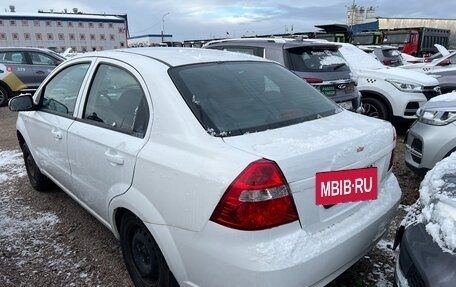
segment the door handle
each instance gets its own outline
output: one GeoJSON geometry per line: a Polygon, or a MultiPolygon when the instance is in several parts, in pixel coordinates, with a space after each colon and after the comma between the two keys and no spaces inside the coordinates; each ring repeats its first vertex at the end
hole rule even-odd
{"type": "Polygon", "coordinates": [[[117,152],[110,150],[109,150],[104,153],[107,160],[115,165],[123,165],[124,163],[124,157],[118,154],[117,153],[117,152]]]}
{"type": "Polygon", "coordinates": [[[51,132],[53,136],[56,140],[61,140],[62,138],[62,132],[58,130],[54,129],[52,130],[51,131],[51,132]]]}
{"type": "Polygon", "coordinates": [[[41,75],[46,73],[43,71],[37,71],[36,74],[40,74],[41,75]]]}

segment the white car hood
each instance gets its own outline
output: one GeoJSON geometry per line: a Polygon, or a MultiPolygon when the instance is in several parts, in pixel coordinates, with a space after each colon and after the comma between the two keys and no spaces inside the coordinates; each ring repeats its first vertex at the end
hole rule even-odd
{"type": "Polygon", "coordinates": [[[369,77],[403,81],[416,83],[425,86],[435,86],[439,84],[438,80],[433,77],[419,72],[408,70],[401,68],[394,67],[392,68],[377,69],[375,70],[367,69],[357,70],[355,71],[358,77],[371,78],[369,77]]]}
{"type": "MultiPolygon", "coordinates": [[[[232,137],[227,137],[223,139],[229,145],[267,159],[276,161],[282,170],[288,182],[292,182],[308,178],[314,177],[317,172],[345,169],[363,168],[372,165],[382,157],[387,155],[391,151],[393,142],[393,130],[390,123],[346,111],[344,111],[335,115],[286,127],[232,137]]],[[[379,173],[379,179],[383,176],[379,173]]]]}

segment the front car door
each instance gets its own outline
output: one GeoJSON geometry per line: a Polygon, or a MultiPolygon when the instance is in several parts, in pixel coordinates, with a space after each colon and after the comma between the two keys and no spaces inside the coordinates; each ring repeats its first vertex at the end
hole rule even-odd
{"type": "Polygon", "coordinates": [[[68,130],[68,152],[71,166],[73,181],[73,192],[92,212],[97,218],[106,224],[109,222],[108,215],[108,209],[109,201],[115,196],[126,192],[132,183],[133,173],[137,155],[146,142],[146,130],[149,120],[149,105],[145,95],[145,85],[136,71],[127,64],[113,61],[100,61],[95,71],[80,113],[76,121],[68,130]]]}
{"type": "Polygon", "coordinates": [[[23,120],[27,121],[26,127],[29,138],[28,144],[33,146],[29,149],[35,152],[33,155],[44,173],[56,181],[62,186],[68,187],[71,182],[71,175],[67,153],[67,130],[74,121],[74,117],[76,102],[83,85],[90,63],[86,62],[82,62],[64,68],[60,71],[38,91],[36,96],[39,97],[39,103],[36,110],[26,113],[29,115],[23,120]]]}
{"type": "Polygon", "coordinates": [[[35,83],[33,71],[31,65],[27,61],[25,52],[19,51],[0,51],[0,63],[4,64],[6,68],[7,72],[13,73],[15,76],[15,80],[10,83],[10,87],[13,91],[26,90],[31,88],[36,90],[37,86],[33,84],[35,83]]]}
{"type": "Polygon", "coordinates": [[[38,87],[40,83],[44,81],[47,76],[61,61],[54,58],[41,52],[29,51],[28,54],[31,61],[34,78],[34,86],[38,87]]]}

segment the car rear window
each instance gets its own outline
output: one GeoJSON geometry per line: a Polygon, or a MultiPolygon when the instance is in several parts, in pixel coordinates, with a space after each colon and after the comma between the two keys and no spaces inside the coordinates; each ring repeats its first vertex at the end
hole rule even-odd
{"type": "Polygon", "coordinates": [[[337,106],[300,78],[278,64],[266,62],[221,62],[190,65],[172,68],[169,73],[176,86],[193,113],[207,132],[215,136],[231,136],[281,127],[299,123],[331,115],[339,111],[337,106]]]}
{"type": "Polygon", "coordinates": [[[400,52],[396,49],[383,49],[382,52],[384,57],[389,57],[400,58],[401,56],[400,52]]]}
{"type": "Polygon", "coordinates": [[[298,47],[292,48],[286,50],[288,54],[292,70],[302,72],[318,72],[349,71],[349,67],[347,66],[346,62],[336,47],[298,47]]]}

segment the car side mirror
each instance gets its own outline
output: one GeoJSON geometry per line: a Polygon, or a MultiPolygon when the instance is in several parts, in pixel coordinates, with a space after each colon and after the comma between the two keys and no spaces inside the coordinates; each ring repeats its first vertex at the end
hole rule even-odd
{"type": "Polygon", "coordinates": [[[28,111],[33,110],[34,106],[32,95],[28,93],[24,94],[21,94],[15,97],[14,97],[9,101],[8,106],[10,110],[15,112],[24,111],[28,111]]]}

